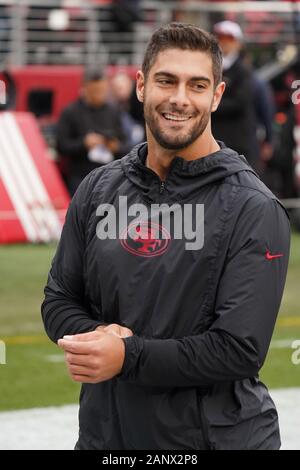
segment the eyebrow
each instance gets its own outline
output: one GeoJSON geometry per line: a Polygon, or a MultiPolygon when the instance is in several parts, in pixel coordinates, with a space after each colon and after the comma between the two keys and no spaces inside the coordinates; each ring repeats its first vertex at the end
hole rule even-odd
{"type": "MultiPolygon", "coordinates": [[[[169,72],[165,71],[160,71],[154,74],[155,79],[156,78],[158,78],[161,76],[177,79],[178,77],[169,72]]],[[[209,85],[211,82],[211,81],[208,77],[204,76],[196,76],[190,78],[189,81],[196,82],[198,82],[203,81],[208,83],[209,85]]]]}

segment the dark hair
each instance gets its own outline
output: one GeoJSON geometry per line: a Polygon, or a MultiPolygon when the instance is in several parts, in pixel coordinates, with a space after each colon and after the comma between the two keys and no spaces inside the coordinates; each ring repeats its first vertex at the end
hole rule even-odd
{"type": "Polygon", "coordinates": [[[87,82],[97,81],[105,79],[105,75],[104,70],[100,67],[96,67],[98,68],[87,68],[84,70],[83,77],[83,83],[89,83],[87,82]]]}
{"type": "Polygon", "coordinates": [[[142,67],[145,78],[146,78],[158,55],[161,51],[172,48],[176,48],[184,50],[188,50],[206,52],[212,59],[214,83],[215,87],[222,79],[222,53],[216,38],[211,34],[194,25],[185,23],[173,22],[159,28],[159,29],[154,32],[147,46],[142,67]]]}

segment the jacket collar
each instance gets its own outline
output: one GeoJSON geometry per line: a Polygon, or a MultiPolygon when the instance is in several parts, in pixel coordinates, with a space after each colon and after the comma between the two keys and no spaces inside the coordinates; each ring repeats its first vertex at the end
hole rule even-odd
{"type": "MultiPolygon", "coordinates": [[[[169,197],[176,200],[180,197],[188,197],[190,193],[206,185],[219,182],[230,175],[243,171],[252,172],[258,177],[254,171],[250,166],[244,156],[225,146],[224,142],[218,142],[221,148],[217,151],[204,157],[194,160],[188,161],[178,156],[174,158],[165,181],[165,187],[169,197]]],[[[147,198],[153,200],[157,200],[157,194],[160,193],[161,182],[158,176],[150,169],[145,166],[147,154],[147,143],[142,143],[133,148],[131,152],[122,159],[122,164],[123,170],[130,181],[135,185],[139,187],[147,198]]]]}

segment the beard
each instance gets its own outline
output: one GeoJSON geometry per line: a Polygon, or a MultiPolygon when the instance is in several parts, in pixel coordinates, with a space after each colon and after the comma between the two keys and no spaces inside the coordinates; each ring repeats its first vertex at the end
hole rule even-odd
{"type": "MultiPolygon", "coordinates": [[[[176,133],[167,129],[164,129],[156,116],[156,111],[147,101],[145,96],[144,103],[144,118],[154,138],[162,148],[169,150],[181,150],[188,147],[202,135],[208,124],[211,113],[211,108],[207,111],[205,111],[196,118],[197,114],[195,113],[189,113],[189,115],[193,114],[191,118],[194,122],[193,125],[187,126],[182,126],[185,128],[179,130],[176,133]]],[[[174,107],[163,112],[175,113],[179,115],[186,115],[188,113],[180,111],[174,107]]],[[[175,120],[173,125],[176,126],[175,120]]]]}

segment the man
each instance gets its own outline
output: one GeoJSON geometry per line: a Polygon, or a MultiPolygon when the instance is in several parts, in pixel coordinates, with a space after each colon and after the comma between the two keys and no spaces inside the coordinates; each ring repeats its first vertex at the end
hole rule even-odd
{"type": "Polygon", "coordinates": [[[68,157],[69,163],[69,168],[67,181],[70,192],[73,195],[81,182],[88,173],[99,166],[113,160],[113,156],[117,156],[121,143],[124,138],[118,110],[108,103],[108,84],[107,79],[101,71],[88,69],[84,75],[82,91],[79,99],[65,108],[58,122],[57,129],[57,150],[63,157],[68,157]]]}
{"type": "Polygon", "coordinates": [[[243,62],[241,55],[241,51],[243,44],[243,34],[239,25],[230,21],[222,21],[214,25],[214,32],[217,37],[223,53],[223,78],[226,84],[226,91],[219,107],[212,119],[212,130],[215,137],[223,141],[239,153],[244,155],[252,166],[257,170],[259,157],[258,148],[258,142],[256,138],[256,132],[257,122],[255,114],[255,107],[253,87],[253,76],[251,71],[243,62]]]}
{"type": "Polygon", "coordinates": [[[46,287],[42,312],[47,333],[65,352],[66,363],[73,380],[83,383],[80,406],[80,433],[76,449],[279,449],[280,441],[276,409],[265,386],[259,382],[258,374],[266,356],[283,292],[289,253],[289,221],[284,209],[276,198],[261,182],[242,156],[215,140],[211,132],[211,114],[219,105],[225,86],[221,79],[222,57],[218,44],[212,36],[192,24],[170,23],[154,33],[147,48],[142,69],[137,75],[137,96],[144,104],[148,144],[139,144],[126,157],[93,172],[83,182],[73,199],[46,287]]]}
{"type": "MultiPolygon", "coordinates": [[[[111,89],[112,99],[116,104],[120,111],[120,117],[123,130],[127,137],[127,152],[130,151],[133,146],[144,141],[145,137],[144,124],[140,124],[135,120],[131,114],[130,105],[131,96],[135,90],[134,84],[133,80],[129,76],[129,75],[123,72],[119,72],[113,76],[110,83],[111,89]]],[[[125,146],[122,147],[125,151],[125,146]]]]}

